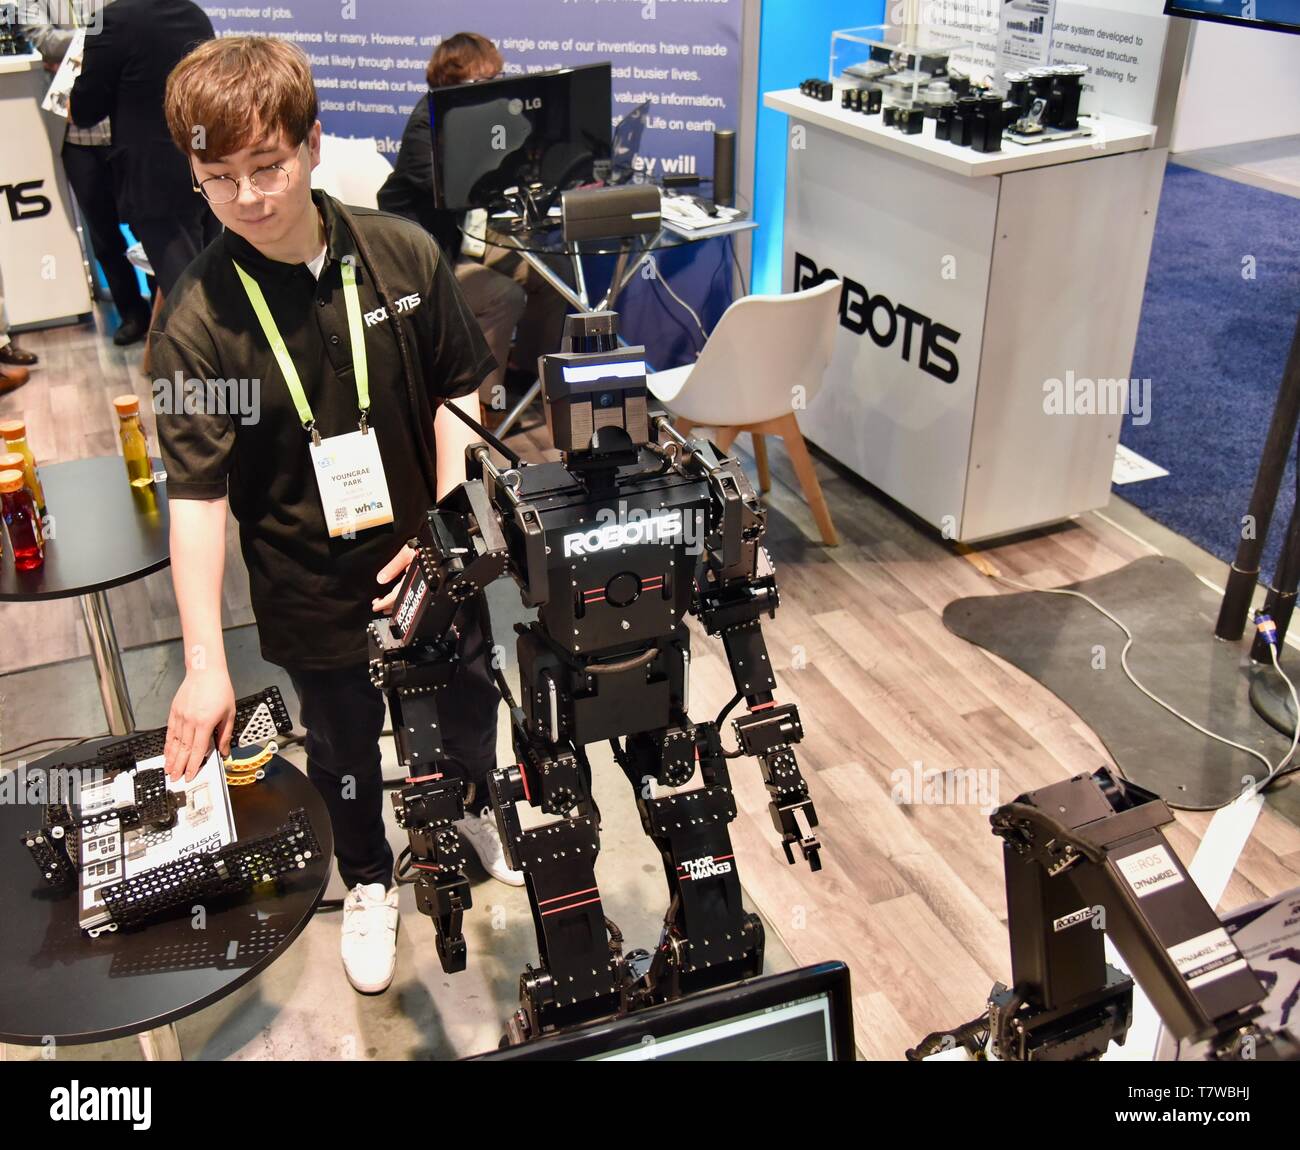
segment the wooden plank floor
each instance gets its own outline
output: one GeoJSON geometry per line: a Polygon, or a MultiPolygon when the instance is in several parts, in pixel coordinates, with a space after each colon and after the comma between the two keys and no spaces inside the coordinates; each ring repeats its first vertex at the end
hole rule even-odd
{"type": "MultiPolygon", "coordinates": [[[[825,849],[821,873],[787,865],[774,839],[758,770],[749,760],[732,769],[741,816],[732,829],[744,887],[800,963],[840,957],[852,967],[859,1047],[870,1058],[897,1059],[925,1033],[958,1024],[979,1013],[992,982],[1010,976],[1000,850],[987,825],[988,804],[1111,761],[1098,739],[1060,700],[1013,667],[945,631],[941,611],[955,597],[1003,592],[942,541],[820,460],[817,465],[843,544],[823,548],[780,445],[768,442],[773,472],[768,540],[781,590],[781,609],[764,627],[782,698],[799,704],[806,734],[798,754],[818,806],[825,849]],[[897,783],[918,773],[982,783],[966,802],[896,802],[897,783]]],[[[41,462],[100,454],[116,449],[111,397],[130,389],[147,401],[151,384],[138,372],[139,348],[123,353],[87,329],[69,328],[21,338],[44,359],[28,386],[0,400],[0,417],[23,416],[41,462]]],[[[1150,552],[1144,545],[1094,514],[1052,531],[1033,533],[984,552],[1006,575],[1045,587],[1103,574],[1150,552]]],[[[86,653],[76,604],[0,605],[0,671],[86,653]]],[[[1225,910],[1300,885],[1300,830],[1266,809],[1221,902],[1225,910]]],[[[167,572],[109,594],[123,646],[174,638],[180,631],[167,572]]],[[[696,628],[691,708],[697,718],[717,714],[734,689],[721,648],[696,628]]],[[[231,531],[223,609],[228,625],[250,622],[246,578],[231,531]]],[[[1169,836],[1180,857],[1189,862],[1211,816],[1179,813],[1169,836]]],[[[529,459],[545,455],[545,430],[534,424],[511,441],[529,459]]],[[[740,450],[753,475],[746,442],[740,450]]]]}

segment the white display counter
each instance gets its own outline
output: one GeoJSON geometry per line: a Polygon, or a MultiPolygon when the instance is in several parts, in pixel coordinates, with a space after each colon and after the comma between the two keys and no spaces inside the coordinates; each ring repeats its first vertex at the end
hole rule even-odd
{"type": "Polygon", "coordinates": [[[66,123],[39,108],[48,79],[37,53],[19,57],[0,57],[0,123],[4,124],[3,145],[0,149],[0,270],[3,274],[6,310],[11,329],[23,329],[79,320],[92,310],[86,265],[70,209],[71,202],[59,154],[66,123]]]}
{"type": "Polygon", "coordinates": [[[1125,402],[1150,394],[1128,384],[1166,151],[1152,148],[1154,127],[1103,116],[1093,137],[1022,146],[1005,142],[1001,152],[985,154],[935,139],[932,119],[920,136],[907,136],[869,117],[790,91],[767,93],[764,104],[791,116],[783,249],[783,290],[802,287],[831,271],[846,282],[836,349],[822,392],[797,416],[807,438],[951,538],[972,542],[1054,522],[1106,504],[1125,402]]]}

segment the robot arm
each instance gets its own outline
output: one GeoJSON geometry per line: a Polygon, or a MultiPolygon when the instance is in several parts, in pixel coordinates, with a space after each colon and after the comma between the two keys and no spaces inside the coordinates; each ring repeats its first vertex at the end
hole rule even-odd
{"type": "Polygon", "coordinates": [[[674,430],[666,417],[658,415],[654,423],[676,449],[681,465],[702,475],[709,482],[711,510],[704,540],[706,559],[696,585],[692,608],[710,635],[721,635],[737,692],[727,710],[744,699],[749,713],[732,721],[739,748],[730,754],[757,757],[770,798],[771,817],[789,863],[794,864],[794,845],[813,870],[820,870],[816,812],[793,749],[804,733],[795,704],[778,704],[772,696],[776,686],[760,625],[762,615],[774,616],[779,600],[772,563],[761,543],[765,528],[765,512],[737,460],[721,455],[711,443],[686,440],[674,430]]]}
{"type": "MultiPolygon", "coordinates": [[[[1210,1042],[1214,1059],[1292,1059],[1300,1050],[1286,1031],[1272,1033],[1257,1025],[1264,988],[1159,829],[1174,819],[1161,798],[1102,769],[1024,794],[992,814],[993,831],[1003,838],[1013,979],[1011,988],[997,984],[990,995],[987,1025],[993,1053],[1002,1060],[1061,1060],[1098,1057],[1113,1040],[1123,1044],[1131,1020],[1133,980],[1105,962],[1103,932],[1110,937],[1175,1039],[1210,1042]]],[[[957,1033],[967,1047],[980,1027],[970,1023],[957,1033]]],[[[921,1056],[935,1047],[933,1036],[922,1044],[921,1056]]]]}
{"type": "Polygon", "coordinates": [[[435,920],[437,951],[445,972],[464,970],[466,953],[461,927],[463,914],[471,905],[469,885],[462,872],[468,857],[454,823],[464,816],[464,780],[442,772],[447,757],[442,740],[438,701],[456,673],[458,643],[454,625],[457,609],[506,571],[508,552],[496,511],[478,479],[454,488],[427,516],[411,546],[416,554],[406,573],[391,616],[371,623],[369,633],[371,679],[387,696],[399,760],[408,771],[407,786],[393,797],[395,816],[410,838],[408,871],[413,870],[418,909],[435,920]]]}

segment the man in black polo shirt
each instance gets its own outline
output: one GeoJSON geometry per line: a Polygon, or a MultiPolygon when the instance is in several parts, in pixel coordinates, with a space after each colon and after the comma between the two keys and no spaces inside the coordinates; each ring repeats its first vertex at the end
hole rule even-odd
{"type": "MultiPolygon", "coordinates": [[[[181,62],[168,81],[166,108],[171,135],[189,159],[197,186],[227,230],[194,261],[169,295],[152,342],[159,433],[169,477],[172,570],[184,635],[187,673],[169,714],[165,765],[173,777],[196,772],[215,733],[224,752],[232,734],[234,693],[225,663],[220,618],[226,498],[237,520],[263,656],[289,670],[300,699],[310,775],[329,805],[339,871],[350,891],[344,909],[343,956],[348,977],[359,991],[382,991],[392,979],[398,917],[392,855],[385,836],[378,741],[384,716],[382,697],[367,678],[366,626],[374,611],[389,610],[411,553],[405,546],[429,506],[464,478],[464,451],[473,434],[441,404],[454,401],[477,416],[476,388],[495,364],[437,246],[417,225],[373,211],[346,208],[309,186],[320,142],[316,95],[306,57],[297,47],[267,38],[237,37],[206,43],[181,62]],[[371,477],[362,499],[341,485],[364,468],[371,477]]],[[[482,813],[494,757],[498,695],[491,681],[478,617],[472,607],[460,619],[462,666],[444,717],[444,744],[474,785],[476,811],[460,827],[494,877],[521,885],[523,877],[507,869],[492,819],[482,813]]]]}

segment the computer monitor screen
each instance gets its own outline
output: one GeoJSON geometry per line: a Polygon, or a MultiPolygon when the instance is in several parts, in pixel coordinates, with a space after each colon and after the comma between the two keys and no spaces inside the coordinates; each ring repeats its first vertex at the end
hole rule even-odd
{"type": "Polygon", "coordinates": [[[613,130],[611,154],[612,183],[627,183],[635,174],[635,160],[639,156],[641,143],[652,108],[652,101],[646,100],[626,114],[613,130]]]}
{"type": "Polygon", "coordinates": [[[621,1017],[479,1056],[491,1060],[809,1061],[851,1061],[854,1057],[849,971],[843,963],[830,962],[748,981],[721,990],[697,994],[621,1017]]]}
{"type": "Polygon", "coordinates": [[[554,193],[607,177],[611,152],[612,82],[610,63],[597,64],[434,89],[428,95],[433,146],[435,208],[458,211],[501,206],[506,189],[538,183],[554,193]]]}
{"type": "Polygon", "coordinates": [[[1168,15],[1277,30],[1292,33],[1300,33],[1300,0],[1178,0],[1166,0],[1164,11],[1168,15]]]}

